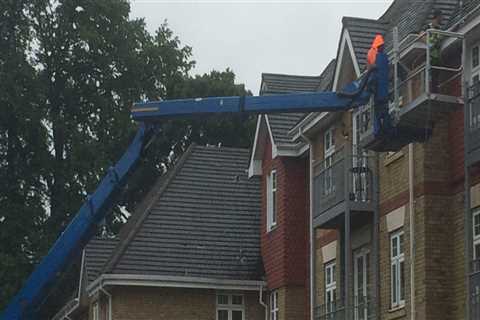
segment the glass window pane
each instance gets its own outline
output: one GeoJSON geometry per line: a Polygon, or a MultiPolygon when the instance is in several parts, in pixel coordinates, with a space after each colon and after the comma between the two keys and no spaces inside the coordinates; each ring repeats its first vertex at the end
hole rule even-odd
{"type": "Polygon", "coordinates": [[[232,304],[235,305],[243,305],[243,296],[239,295],[233,295],[232,298],[232,304]]]}
{"type": "Polygon", "coordinates": [[[220,320],[229,320],[228,317],[228,310],[218,310],[217,313],[217,319],[220,320]]]}
{"type": "Polygon", "coordinates": [[[397,249],[398,245],[397,244],[397,239],[399,239],[395,236],[393,236],[391,240],[391,255],[392,257],[396,257],[397,255],[397,249]]]}
{"type": "Polygon", "coordinates": [[[217,302],[218,304],[227,305],[228,303],[228,295],[218,295],[217,298],[217,302]]]}
{"type": "Polygon", "coordinates": [[[243,311],[237,310],[233,310],[232,313],[232,320],[243,320],[243,311]]]}
{"type": "Polygon", "coordinates": [[[400,262],[400,299],[402,302],[405,298],[405,272],[404,261],[400,262]]]}
{"type": "Polygon", "coordinates": [[[404,234],[402,233],[401,235],[400,233],[399,240],[400,238],[399,243],[399,254],[402,254],[404,251],[404,234]]]}
{"type": "Polygon", "coordinates": [[[474,259],[480,259],[480,243],[476,243],[478,244],[475,244],[474,249],[474,259]]]}
{"type": "Polygon", "coordinates": [[[479,64],[479,48],[478,46],[474,46],[472,50],[472,67],[477,67],[479,64]]]}
{"type": "Polygon", "coordinates": [[[480,214],[475,214],[474,217],[474,236],[479,236],[480,234],[480,214]]]}
{"type": "Polygon", "coordinates": [[[391,282],[392,286],[391,290],[392,302],[394,305],[397,304],[397,280],[396,265],[392,265],[391,268],[391,282]]]}

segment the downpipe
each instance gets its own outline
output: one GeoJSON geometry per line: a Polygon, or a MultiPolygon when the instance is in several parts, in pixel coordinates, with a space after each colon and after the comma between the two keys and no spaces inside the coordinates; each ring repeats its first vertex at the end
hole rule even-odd
{"type": "Polygon", "coordinates": [[[416,320],[415,289],[415,231],[414,216],[415,218],[414,209],[414,154],[413,156],[414,148],[413,143],[410,143],[409,146],[409,222],[410,254],[410,290],[411,320],[416,320]]]}
{"type": "MultiPolygon", "coordinates": [[[[259,288],[259,301],[260,305],[262,305],[265,311],[265,320],[269,320],[268,317],[268,305],[264,302],[263,297],[263,286],[262,284],[259,288]]],[[[111,320],[110,318],[109,320],[111,320]]]]}
{"type": "Polygon", "coordinates": [[[314,312],[315,298],[314,291],[315,293],[314,282],[315,269],[314,267],[315,263],[314,258],[315,257],[313,221],[313,146],[312,142],[303,132],[302,128],[299,128],[299,134],[302,139],[309,145],[309,214],[310,218],[309,223],[309,252],[310,250],[309,259],[309,276],[310,284],[309,282],[310,314],[310,319],[314,320],[314,312]]]}

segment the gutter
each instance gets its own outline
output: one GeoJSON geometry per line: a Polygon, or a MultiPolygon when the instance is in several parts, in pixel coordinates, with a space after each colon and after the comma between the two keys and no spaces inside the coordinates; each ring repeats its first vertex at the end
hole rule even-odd
{"type": "Polygon", "coordinates": [[[315,272],[314,267],[315,263],[314,258],[315,253],[314,250],[314,241],[313,218],[313,146],[312,141],[303,133],[302,127],[298,127],[299,135],[309,146],[309,214],[310,218],[309,223],[309,249],[310,253],[309,258],[309,276],[310,284],[309,288],[310,294],[309,293],[310,301],[310,319],[314,320],[314,310],[315,300],[314,291],[315,293],[314,280],[315,272]]]}
{"type": "Polygon", "coordinates": [[[415,291],[415,231],[414,216],[415,218],[414,209],[414,159],[413,152],[414,150],[412,142],[409,145],[409,220],[410,252],[410,288],[411,320],[415,320],[416,316],[415,291]]]}
{"type": "Polygon", "coordinates": [[[103,274],[90,284],[86,289],[88,295],[92,296],[99,291],[105,286],[136,286],[159,287],[193,288],[202,289],[231,290],[257,291],[260,286],[266,286],[266,281],[248,280],[230,280],[206,278],[170,276],[147,275],[125,274],[103,274]]]}

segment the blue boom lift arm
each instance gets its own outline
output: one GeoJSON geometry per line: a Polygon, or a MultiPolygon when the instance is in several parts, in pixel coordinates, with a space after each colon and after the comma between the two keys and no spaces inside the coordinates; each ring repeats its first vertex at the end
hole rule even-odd
{"type": "MultiPolygon", "coordinates": [[[[328,92],[293,94],[248,97],[224,97],[189,99],[140,103],[135,104],[132,110],[132,117],[140,123],[138,132],[122,158],[111,168],[92,195],[86,200],[70,223],[47,254],[29,277],[22,288],[3,312],[1,319],[7,320],[37,319],[37,314],[48,291],[60,272],[64,270],[73,257],[79,253],[95,232],[98,225],[111,210],[115,203],[115,199],[119,195],[129,176],[133,172],[150,141],[154,138],[156,130],[155,122],[167,118],[174,118],[223,113],[272,113],[341,111],[367,104],[371,94],[365,90],[369,74],[362,79],[355,81],[346,87],[342,93],[328,92]]],[[[388,85],[383,82],[376,85],[388,85]]]]}

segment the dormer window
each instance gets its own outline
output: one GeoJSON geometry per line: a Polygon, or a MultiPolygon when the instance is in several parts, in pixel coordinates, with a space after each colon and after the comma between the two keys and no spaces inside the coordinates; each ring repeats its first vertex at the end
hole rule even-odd
{"type": "Polygon", "coordinates": [[[272,230],[277,224],[277,211],[278,213],[277,207],[278,203],[277,198],[277,174],[276,170],[272,170],[267,178],[267,232],[272,230]]]}

